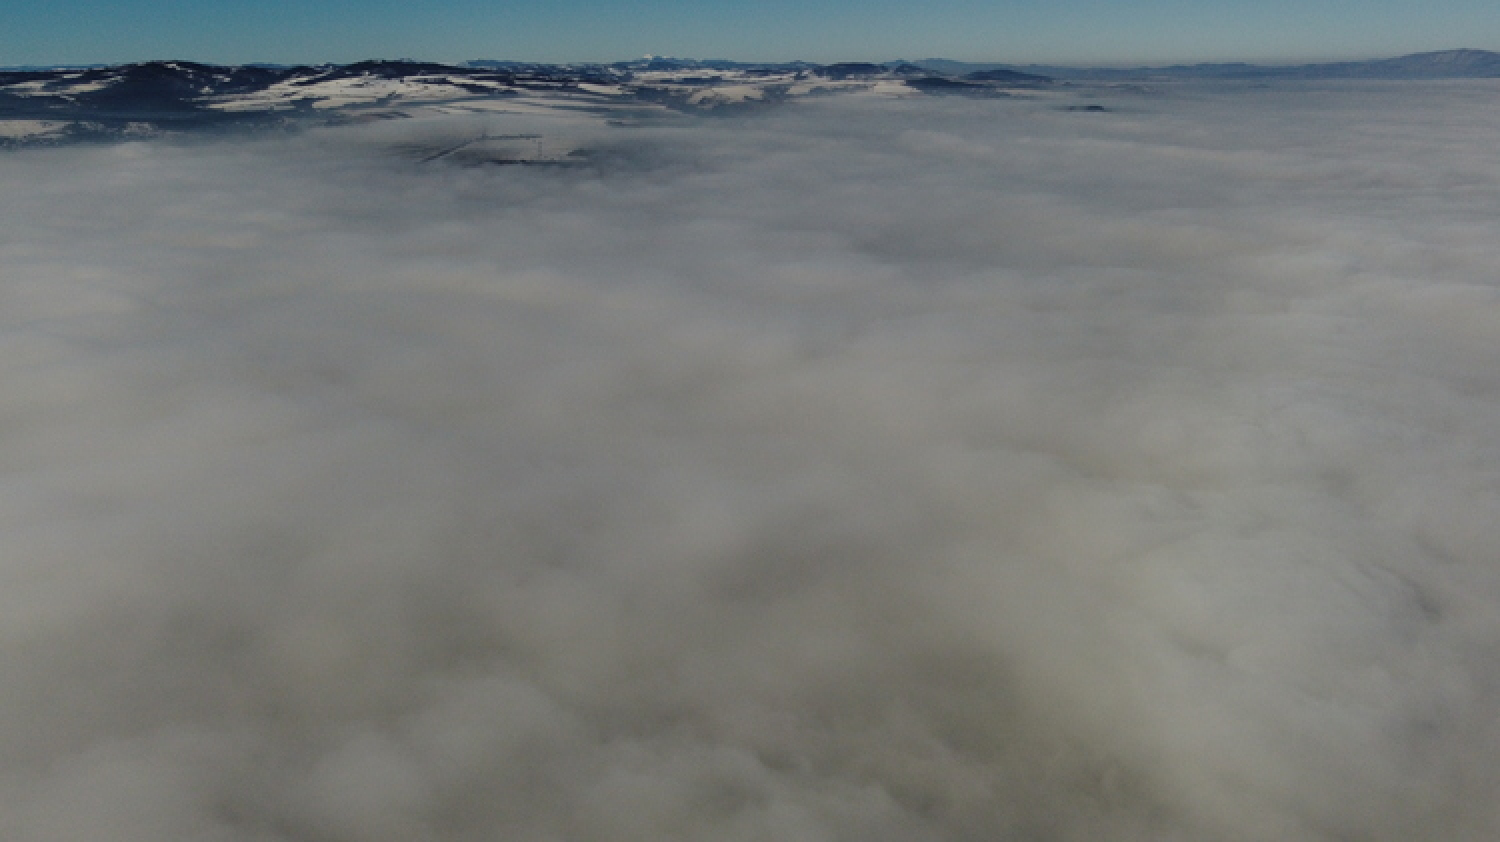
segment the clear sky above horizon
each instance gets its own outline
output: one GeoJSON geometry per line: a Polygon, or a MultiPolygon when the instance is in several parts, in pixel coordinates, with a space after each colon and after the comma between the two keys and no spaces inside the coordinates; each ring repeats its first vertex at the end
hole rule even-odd
{"type": "Polygon", "coordinates": [[[649,54],[704,58],[829,61],[935,57],[1015,63],[1103,64],[1246,60],[1268,62],[1370,58],[1461,47],[1500,50],[1500,4],[1492,0],[1271,0],[1139,0],[1130,4],[1103,0],[861,0],[764,0],[752,4],[683,0],[517,0],[504,4],[479,0],[199,0],[52,0],[8,3],[0,12],[0,66],[103,63],[179,58],[214,63],[314,63],[402,57],[444,61],[485,58],[556,62],[613,61],[649,54]]]}

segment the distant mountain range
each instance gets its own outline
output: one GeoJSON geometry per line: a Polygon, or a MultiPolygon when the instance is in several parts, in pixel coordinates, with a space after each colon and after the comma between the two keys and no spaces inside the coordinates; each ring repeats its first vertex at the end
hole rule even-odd
{"type": "Polygon", "coordinates": [[[1455,49],[1377,60],[1289,65],[1260,65],[1244,63],[1212,63],[1150,67],[1111,68],[1040,65],[970,64],[941,59],[918,60],[910,63],[938,73],[970,73],[977,70],[996,69],[1017,70],[1066,80],[1118,81],[1160,79],[1390,79],[1500,78],[1500,53],[1473,49],[1455,49]]]}
{"type": "Polygon", "coordinates": [[[652,57],[610,64],[558,65],[480,59],[455,65],[407,60],[373,60],[344,65],[292,66],[263,65],[220,66],[181,61],[155,61],[114,66],[0,69],[0,143],[30,143],[151,134],[180,129],[260,122],[282,123],[314,116],[329,120],[361,120],[411,116],[422,111],[549,114],[586,113],[603,119],[628,120],[658,112],[735,113],[800,97],[836,93],[859,93],[883,96],[942,96],[1003,97],[1076,85],[1148,80],[1417,79],[1500,77],[1500,54],[1477,50],[1451,50],[1373,61],[1286,66],[1211,64],[1149,68],[1081,68],[965,63],[941,59],[820,65],[805,62],[761,63],[652,57]]]}
{"type": "Polygon", "coordinates": [[[585,112],[603,117],[634,118],[657,112],[734,113],[804,96],[856,92],[902,95],[1010,96],[1016,90],[1046,88],[1053,80],[1033,73],[990,69],[955,77],[907,63],[763,64],[654,58],[603,65],[555,65],[485,60],[453,65],[407,60],[374,60],[345,65],[291,66],[250,65],[226,67],[182,61],[156,61],[105,67],[0,70],[0,142],[28,143],[141,134],[251,122],[283,122],[310,117],[341,120],[412,116],[420,110],[525,113],[585,112]]]}

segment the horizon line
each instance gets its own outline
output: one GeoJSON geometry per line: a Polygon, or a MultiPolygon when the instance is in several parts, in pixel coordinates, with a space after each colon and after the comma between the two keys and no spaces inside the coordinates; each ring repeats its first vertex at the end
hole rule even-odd
{"type": "Polygon", "coordinates": [[[1101,62],[975,60],[932,56],[918,58],[866,59],[844,59],[822,62],[803,59],[769,60],[731,58],[719,56],[700,57],[647,54],[638,57],[607,60],[552,61],[504,58],[437,59],[410,57],[368,57],[347,61],[283,62],[264,61],[222,62],[188,58],[151,58],[112,62],[66,62],[43,64],[0,65],[0,71],[15,72],[54,70],[82,70],[142,64],[179,62],[221,67],[243,67],[258,66],[271,68],[345,66],[369,62],[437,64],[455,67],[478,62],[501,62],[547,66],[608,66],[655,60],[705,63],[722,62],[746,65],[805,65],[870,64],[884,65],[912,62],[942,61],[970,65],[1001,65],[1013,67],[1050,67],[1083,70],[1142,70],[1213,66],[1292,67],[1365,63],[1453,53],[1474,53],[1500,56],[1500,52],[1472,47],[1451,48],[1357,58],[1299,59],[1249,59],[1245,58],[1105,61],[1101,62]]]}

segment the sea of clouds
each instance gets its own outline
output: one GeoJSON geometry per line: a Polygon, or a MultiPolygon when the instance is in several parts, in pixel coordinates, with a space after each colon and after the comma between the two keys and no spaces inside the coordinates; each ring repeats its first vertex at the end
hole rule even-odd
{"type": "Polygon", "coordinates": [[[458,117],[269,135],[8,150],[0,158],[0,837],[13,842],[238,842],[1223,840],[1480,842],[1500,835],[1500,201],[1500,88],[1490,81],[1105,92],[1106,113],[1060,110],[1053,101],[824,98],[744,117],[580,130],[595,153],[584,167],[461,167],[392,151],[475,129],[458,117]]]}

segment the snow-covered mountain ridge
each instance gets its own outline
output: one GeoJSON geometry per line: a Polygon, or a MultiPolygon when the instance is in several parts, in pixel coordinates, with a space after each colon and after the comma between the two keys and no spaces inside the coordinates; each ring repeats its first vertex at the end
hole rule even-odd
{"type": "Polygon", "coordinates": [[[564,110],[602,115],[649,111],[730,112],[820,93],[861,92],[895,95],[950,94],[1004,96],[1015,90],[1046,87],[1052,80],[1032,73],[982,74],[967,80],[902,64],[760,64],[651,58],[608,65],[545,65],[490,61],[449,65],[425,62],[372,60],[346,65],[280,67],[254,66],[225,67],[180,61],[156,61],[110,67],[0,71],[0,125],[0,137],[69,138],[315,116],[355,119],[373,116],[410,116],[390,109],[432,109],[518,113],[564,110]]]}
{"type": "Polygon", "coordinates": [[[986,97],[1058,95],[1090,86],[1192,80],[1235,80],[1423,79],[1500,77],[1500,54],[1479,50],[1449,50],[1373,61],[1284,66],[1205,64],[1150,68],[1079,68],[965,63],[942,59],[819,65],[805,62],[761,63],[652,57],[608,64],[555,65],[479,59],[453,64],[405,60],[373,60],[344,65],[288,66],[217,66],[184,61],[157,61],[98,67],[0,69],[0,144],[28,144],[128,137],[231,125],[363,120],[460,113],[508,114],[632,121],[677,113],[732,114],[808,96],[840,93],[888,97],[951,95],[986,97]]]}

